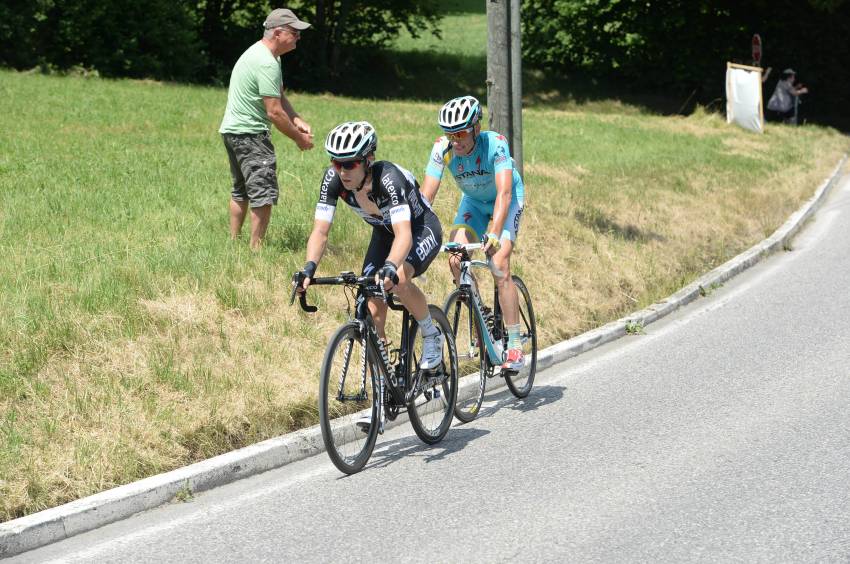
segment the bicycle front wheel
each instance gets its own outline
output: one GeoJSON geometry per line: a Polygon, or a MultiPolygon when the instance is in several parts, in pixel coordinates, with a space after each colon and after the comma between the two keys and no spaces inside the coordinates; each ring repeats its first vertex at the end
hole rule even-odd
{"type": "Polygon", "coordinates": [[[484,397],[486,384],[487,358],[486,350],[483,346],[482,332],[469,297],[465,291],[456,288],[446,299],[444,310],[454,336],[457,350],[459,381],[458,391],[454,411],[454,416],[464,423],[472,421],[478,414],[484,397]]]}
{"type": "Polygon", "coordinates": [[[364,340],[357,323],[349,322],[339,328],[330,340],[321,368],[319,406],[320,422],[323,440],[329,456],[336,467],[345,474],[352,474],[361,470],[371,455],[378,434],[376,380],[377,376],[373,363],[369,362],[364,340]]]}
{"type": "Polygon", "coordinates": [[[422,340],[417,323],[413,321],[410,333],[408,348],[410,352],[409,373],[413,382],[419,381],[416,392],[408,405],[408,412],[412,426],[421,440],[428,444],[438,443],[444,437],[451,425],[457,393],[458,373],[457,356],[454,339],[449,323],[444,314],[437,306],[429,305],[430,313],[434,323],[443,335],[443,352],[441,365],[432,371],[420,371],[419,364],[422,348],[422,340]]]}
{"type": "Polygon", "coordinates": [[[505,372],[506,383],[511,392],[518,398],[525,398],[531,390],[536,372],[537,352],[537,344],[536,321],[529,291],[522,280],[517,276],[511,276],[517,289],[519,306],[520,324],[520,334],[523,354],[526,360],[525,365],[519,372],[505,372]]]}

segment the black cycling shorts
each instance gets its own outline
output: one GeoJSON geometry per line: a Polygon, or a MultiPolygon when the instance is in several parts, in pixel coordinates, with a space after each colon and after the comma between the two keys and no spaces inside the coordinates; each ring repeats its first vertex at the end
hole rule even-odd
{"type": "MultiPolygon", "coordinates": [[[[412,222],[411,226],[413,238],[413,245],[405,261],[414,267],[414,277],[418,276],[425,272],[440,250],[442,243],[442,229],[438,218],[433,212],[429,211],[412,222]]],[[[376,272],[385,264],[395,237],[390,227],[374,226],[371,240],[363,262],[362,275],[368,275],[376,272]]],[[[402,265],[397,265],[401,269],[402,265]]]]}

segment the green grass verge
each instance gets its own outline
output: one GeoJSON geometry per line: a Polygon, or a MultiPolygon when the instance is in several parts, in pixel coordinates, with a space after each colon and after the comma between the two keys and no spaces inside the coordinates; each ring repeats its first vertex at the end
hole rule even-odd
{"type": "MultiPolygon", "coordinates": [[[[245,240],[228,239],[229,172],[218,129],[226,98],[225,89],[0,72],[0,95],[6,101],[0,124],[6,135],[0,136],[0,353],[0,520],[9,519],[314,423],[317,370],[326,339],[345,314],[345,300],[331,291],[313,293],[322,310],[311,318],[286,305],[289,274],[301,264],[326,156],[319,149],[299,154],[287,140],[275,133],[282,192],[263,251],[251,253],[245,240]]],[[[717,116],[700,112],[688,118],[661,118],[612,103],[603,113],[536,108],[525,111],[525,169],[530,204],[524,217],[516,266],[534,295],[543,347],[657,300],[770,233],[812,192],[848,145],[846,138],[829,129],[770,127],[762,137],[728,126],[717,116]]],[[[336,122],[365,118],[377,126],[381,140],[379,157],[401,163],[420,177],[437,131],[435,103],[385,102],[294,94],[291,100],[322,138],[336,122]]],[[[340,210],[321,273],[359,268],[370,230],[353,214],[340,210]]],[[[438,304],[450,289],[446,267],[437,263],[424,286],[438,304]]],[[[445,224],[451,219],[459,195],[450,180],[442,189],[436,208],[445,224]]]]}

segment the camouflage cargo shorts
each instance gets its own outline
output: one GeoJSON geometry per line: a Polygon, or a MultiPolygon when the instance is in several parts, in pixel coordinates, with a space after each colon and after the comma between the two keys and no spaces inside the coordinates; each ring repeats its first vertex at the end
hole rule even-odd
{"type": "Polygon", "coordinates": [[[277,204],[279,192],[276,174],[276,161],[275,152],[268,132],[254,134],[237,134],[223,133],[222,137],[228,154],[233,185],[231,195],[233,200],[239,202],[248,201],[252,208],[277,204]]]}

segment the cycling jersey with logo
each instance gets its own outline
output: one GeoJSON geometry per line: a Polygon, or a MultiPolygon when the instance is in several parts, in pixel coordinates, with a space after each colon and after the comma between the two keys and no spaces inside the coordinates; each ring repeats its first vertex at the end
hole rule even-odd
{"type": "Polygon", "coordinates": [[[524,198],[524,185],[510,155],[507,140],[504,136],[492,131],[481,131],[470,154],[466,156],[455,155],[448,140],[445,136],[438,138],[433,147],[425,173],[437,179],[442,179],[443,170],[447,166],[465,196],[482,203],[494,204],[497,193],[495,174],[504,170],[512,170],[512,200],[522,205],[524,198]]]}
{"type": "Polygon", "coordinates": [[[319,200],[316,207],[315,218],[330,222],[333,221],[337,200],[342,199],[369,224],[376,227],[382,226],[391,231],[391,225],[403,221],[414,221],[422,217],[431,207],[420,194],[418,184],[411,172],[389,161],[377,161],[371,166],[372,178],[372,189],[368,196],[380,211],[381,215],[373,215],[364,210],[356,200],[354,192],[345,189],[339,174],[333,167],[329,167],[324,174],[320,190],[319,200]]]}

